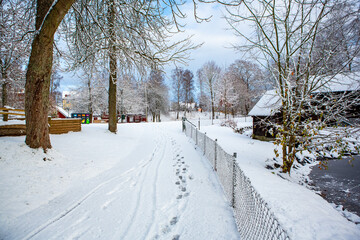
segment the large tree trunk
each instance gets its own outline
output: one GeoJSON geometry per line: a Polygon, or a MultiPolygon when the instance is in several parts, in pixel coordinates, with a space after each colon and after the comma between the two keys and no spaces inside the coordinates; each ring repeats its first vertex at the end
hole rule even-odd
{"type": "Polygon", "coordinates": [[[32,148],[37,148],[41,147],[45,150],[51,147],[48,125],[49,97],[51,72],[52,68],[54,35],[60,23],[75,0],[58,0],[56,4],[52,7],[53,1],[51,0],[37,0],[36,26],[37,34],[36,34],[32,44],[31,54],[26,75],[25,96],[26,132],[26,144],[32,148]]]}
{"type": "Polygon", "coordinates": [[[114,0],[110,0],[108,3],[108,8],[109,8],[108,12],[109,36],[109,63],[110,67],[109,86],[109,123],[108,128],[110,132],[116,133],[117,129],[117,93],[116,89],[117,85],[117,73],[116,48],[115,43],[116,39],[114,26],[115,20],[115,15],[116,13],[115,8],[115,4],[114,0]]]}

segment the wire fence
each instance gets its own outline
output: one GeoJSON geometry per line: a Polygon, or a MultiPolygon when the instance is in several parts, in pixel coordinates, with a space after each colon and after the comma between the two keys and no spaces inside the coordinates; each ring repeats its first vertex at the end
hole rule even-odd
{"type": "Polygon", "coordinates": [[[244,174],[236,162],[236,154],[232,155],[226,153],[217,143],[217,139],[213,140],[206,136],[206,134],[199,132],[195,125],[183,118],[183,130],[187,136],[191,138],[204,154],[211,164],[213,168],[217,173],[227,198],[231,202],[241,238],[247,240],[265,240],[269,239],[274,240],[291,240],[286,232],[280,225],[278,221],[270,210],[267,204],[256,191],[249,180],[244,174]]]}

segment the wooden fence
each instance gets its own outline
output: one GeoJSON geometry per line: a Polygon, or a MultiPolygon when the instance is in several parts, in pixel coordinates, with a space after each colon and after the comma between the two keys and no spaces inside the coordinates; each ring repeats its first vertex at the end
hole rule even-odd
{"type": "MultiPolygon", "coordinates": [[[[53,119],[49,118],[48,120],[49,126],[49,130],[50,134],[60,134],[67,133],[71,131],[76,132],[81,131],[81,119],[69,119],[71,118],[63,119],[53,119]]],[[[26,135],[26,125],[24,124],[6,124],[8,125],[4,125],[0,126],[0,136],[17,136],[26,135]]]]}
{"type": "Polygon", "coordinates": [[[10,115],[18,116],[22,116],[21,120],[22,119],[25,120],[25,111],[22,109],[18,109],[4,108],[0,108],[0,114],[4,115],[3,116],[3,121],[8,121],[9,118],[7,117],[10,115]]]}
{"type": "Polygon", "coordinates": [[[16,124],[12,125],[4,125],[0,126],[0,136],[17,136],[26,135],[26,125],[24,124],[16,124]]]}
{"type": "Polygon", "coordinates": [[[53,119],[49,118],[50,132],[50,134],[60,134],[67,133],[71,131],[76,132],[81,131],[81,119],[78,118],[74,119],[69,118],[65,119],[53,119]]]}

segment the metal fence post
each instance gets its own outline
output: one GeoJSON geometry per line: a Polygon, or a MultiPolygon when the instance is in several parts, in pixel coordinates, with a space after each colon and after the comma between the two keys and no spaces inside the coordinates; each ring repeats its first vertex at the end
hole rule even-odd
{"type": "Polygon", "coordinates": [[[233,167],[232,184],[232,207],[235,208],[235,195],[236,179],[236,161],[237,155],[236,151],[233,155],[233,167]]]}
{"type": "Polygon", "coordinates": [[[193,126],[191,126],[191,140],[192,138],[193,126]]]}
{"type": "Polygon", "coordinates": [[[214,170],[217,171],[217,139],[215,139],[215,150],[214,165],[214,170]]]}
{"type": "Polygon", "coordinates": [[[200,131],[200,118],[199,116],[198,124],[198,128],[200,131]]]}
{"type": "Polygon", "coordinates": [[[206,133],[205,131],[204,138],[204,156],[206,152],[206,136],[207,138],[206,133]]]}
{"type": "Polygon", "coordinates": [[[184,133],[185,129],[185,119],[183,116],[182,121],[182,130],[184,133]]]}
{"type": "Polygon", "coordinates": [[[198,130],[196,128],[196,145],[198,145],[198,130]]]}

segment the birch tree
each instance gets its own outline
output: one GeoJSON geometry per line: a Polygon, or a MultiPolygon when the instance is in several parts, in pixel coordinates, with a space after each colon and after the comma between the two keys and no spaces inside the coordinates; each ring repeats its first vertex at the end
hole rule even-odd
{"type": "Polygon", "coordinates": [[[193,80],[194,75],[193,74],[190,70],[186,69],[183,74],[182,82],[182,86],[184,95],[185,111],[186,112],[184,113],[189,112],[188,105],[193,102],[194,102],[194,98],[193,94],[194,88],[194,78],[193,80]]]}
{"type": "Polygon", "coordinates": [[[180,103],[181,99],[182,101],[183,96],[182,79],[184,70],[182,68],[176,67],[176,68],[172,70],[172,76],[171,74],[172,84],[172,88],[173,94],[175,98],[176,106],[176,119],[179,119],[180,103]]]}
{"type": "MultiPolygon", "coordinates": [[[[282,165],[283,172],[289,173],[299,151],[306,149],[314,143],[314,138],[326,124],[328,119],[337,119],[341,117],[330,111],[325,112],[332,115],[321,121],[316,121],[311,118],[313,113],[321,119],[326,113],[315,106],[313,98],[319,89],[328,87],[335,79],[336,75],[343,73],[344,66],[348,66],[354,55],[348,59],[343,59],[342,67],[326,76],[321,74],[326,67],[328,58],[322,58],[315,61],[314,57],[316,43],[321,31],[327,31],[331,28],[322,28],[322,24],[328,19],[329,15],[341,1],[304,0],[300,1],[294,0],[266,1],[262,0],[252,1],[243,0],[240,7],[232,8],[228,7],[228,15],[227,19],[235,34],[247,40],[248,45],[236,47],[240,50],[256,50],[258,57],[268,62],[269,69],[276,84],[276,92],[280,99],[281,123],[277,128],[276,144],[281,145],[282,165]],[[254,38],[243,34],[238,24],[244,21],[251,23],[255,29],[254,38]]],[[[347,107],[355,102],[358,97],[354,96],[352,101],[344,101],[350,97],[337,96],[335,100],[338,102],[344,100],[340,112],[344,112],[347,107]]],[[[331,94],[316,100],[333,107],[334,99],[331,94]]],[[[277,150],[275,155],[279,156],[277,150]]],[[[338,27],[333,30],[340,30],[338,27]]]]}
{"type": "Polygon", "coordinates": [[[198,71],[197,74],[200,82],[204,84],[204,89],[208,94],[210,96],[210,100],[212,116],[212,121],[215,117],[215,90],[216,82],[219,80],[221,72],[221,68],[219,66],[218,67],[214,61],[208,61],[210,62],[206,62],[198,71]]]}

